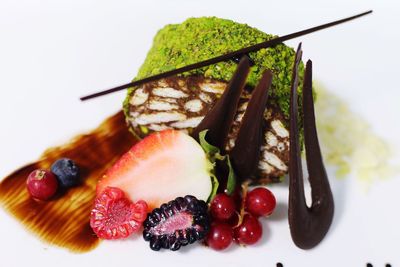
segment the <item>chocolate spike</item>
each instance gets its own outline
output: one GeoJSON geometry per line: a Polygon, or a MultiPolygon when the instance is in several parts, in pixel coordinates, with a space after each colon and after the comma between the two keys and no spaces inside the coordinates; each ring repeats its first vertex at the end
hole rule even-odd
{"type": "Polygon", "coordinates": [[[312,203],[311,208],[307,207],[304,192],[303,176],[301,162],[299,140],[299,133],[297,121],[298,108],[297,99],[297,73],[298,69],[296,65],[293,70],[293,82],[291,90],[290,123],[290,155],[289,174],[290,178],[289,189],[289,222],[292,239],[298,248],[307,249],[315,247],[323,239],[330,227],[333,218],[334,208],[334,202],[327,175],[324,166],[320,150],[315,123],[315,118],[312,91],[312,61],[307,62],[303,87],[303,104],[305,144],[307,165],[312,193],[312,203]]]}
{"type": "Polygon", "coordinates": [[[231,59],[248,53],[257,51],[264,48],[272,47],[285,41],[305,35],[347,22],[361,17],[372,13],[374,11],[370,10],[365,12],[349,17],[324,24],[289,34],[279,37],[247,47],[222,55],[209,59],[172,70],[168,71],[138,80],[119,86],[113,88],[88,95],[80,98],[81,101],[83,101],[115,92],[142,84],[178,74],[210,65],[215,64],[219,62],[231,59]]]}
{"type": "Polygon", "coordinates": [[[219,147],[223,152],[226,139],[234,119],[241,94],[245,85],[248,74],[250,70],[250,63],[248,58],[245,55],[241,60],[231,80],[221,97],[196,128],[192,131],[192,137],[198,140],[199,138],[199,133],[204,130],[208,129],[207,138],[208,142],[213,145],[219,147]]]}
{"type": "Polygon", "coordinates": [[[260,156],[260,150],[263,140],[263,131],[264,113],[268,97],[268,92],[272,82],[272,71],[266,70],[253,92],[242,121],[234,147],[229,154],[236,172],[241,180],[251,178],[257,168],[260,156]]]}

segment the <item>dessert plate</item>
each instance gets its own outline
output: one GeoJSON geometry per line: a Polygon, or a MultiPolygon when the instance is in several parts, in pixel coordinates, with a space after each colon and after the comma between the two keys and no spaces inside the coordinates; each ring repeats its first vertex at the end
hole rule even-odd
{"type": "Polygon", "coordinates": [[[22,5],[11,2],[1,3],[0,20],[2,39],[0,46],[0,84],[0,115],[2,126],[0,137],[1,154],[0,179],[26,163],[35,161],[46,148],[66,143],[70,138],[96,128],[102,121],[120,110],[126,92],[122,92],[85,102],[79,102],[79,96],[127,82],[134,77],[147,52],[156,31],[167,23],[179,23],[189,17],[214,15],[248,24],[268,33],[281,35],[374,8],[374,15],[285,43],[295,48],[300,40],[303,44],[303,60],[313,59],[315,86],[318,92],[316,112],[321,144],[335,201],[335,214],[332,226],[324,240],[312,250],[301,250],[292,243],[287,217],[288,181],[269,186],[276,196],[278,203],[275,213],[263,222],[263,239],[255,246],[243,247],[233,246],[226,251],[218,252],[199,245],[184,248],[177,252],[153,252],[139,235],[124,241],[106,241],[87,253],[79,254],[41,242],[3,209],[0,207],[0,234],[1,266],[88,266],[139,265],[204,266],[260,264],[267,266],[300,266],[365,266],[369,263],[373,266],[398,266],[400,262],[398,254],[400,215],[398,211],[400,179],[399,169],[400,129],[396,123],[400,114],[400,91],[397,83],[399,55],[394,52],[400,36],[390,34],[390,25],[396,25],[400,22],[393,11],[400,6],[396,3],[374,1],[360,2],[335,1],[326,6],[314,0],[305,4],[296,2],[268,3],[261,1],[248,1],[249,9],[234,5],[228,1],[204,1],[198,3],[183,1],[161,1],[133,3],[123,1],[111,4],[88,1],[84,3],[62,1],[57,3],[30,1],[22,5]],[[333,127],[334,136],[326,130],[328,126],[333,127]],[[341,162],[344,157],[348,164],[341,162]]]}

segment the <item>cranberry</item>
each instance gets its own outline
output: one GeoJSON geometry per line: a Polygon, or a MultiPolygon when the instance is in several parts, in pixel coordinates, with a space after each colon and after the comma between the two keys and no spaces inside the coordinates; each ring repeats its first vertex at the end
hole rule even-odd
{"type": "Polygon", "coordinates": [[[56,192],[58,187],[58,183],[56,178],[54,174],[47,170],[37,169],[30,173],[27,179],[27,189],[30,195],[34,198],[40,200],[47,200],[53,196],[56,192]]]}
{"type": "Polygon", "coordinates": [[[247,245],[251,245],[259,241],[262,235],[262,226],[260,222],[259,222],[257,218],[249,214],[245,214],[242,222],[238,227],[234,229],[234,236],[236,241],[242,244],[247,245]]]}
{"type": "Polygon", "coordinates": [[[235,204],[232,198],[226,194],[225,193],[221,193],[216,195],[212,201],[210,206],[210,210],[211,214],[215,219],[223,221],[228,220],[232,217],[235,212],[235,204]]]}
{"type": "Polygon", "coordinates": [[[257,188],[256,188],[248,193],[246,197],[246,210],[255,216],[266,216],[271,214],[275,208],[276,204],[276,200],[274,196],[271,191],[265,188],[261,187],[257,188]]]}
{"type": "Polygon", "coordinates": [[[225,249],[231,245],[233,238],[233,233],[232,228],[228,224],[222,223],[213,223],[211,227],[209,232],[206,238],[206,242],[209,246],[215,250],[221,250],[225,249]]]}

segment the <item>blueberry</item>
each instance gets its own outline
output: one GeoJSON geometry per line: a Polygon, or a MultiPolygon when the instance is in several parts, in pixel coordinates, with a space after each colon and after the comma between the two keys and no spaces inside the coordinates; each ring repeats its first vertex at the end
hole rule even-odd
{"type": "Polygon", "coordinates": [[[66,158],[62,158],[53,163],[51,167],[51,172],[56,175],[57,179],[59,183],[62,187],[67,188],[75,186],[79,184],[80,180],[79,173],[79,169],[77,165],[70,159],[66,158]]]}

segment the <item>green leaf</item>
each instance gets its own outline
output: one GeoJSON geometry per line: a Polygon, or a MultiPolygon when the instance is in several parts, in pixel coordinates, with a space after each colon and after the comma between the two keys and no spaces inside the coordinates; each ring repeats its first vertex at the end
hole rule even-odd
{"type": "Polygon", "coordinates": [[[200,144],[203,149],[206,153],[207,155],[211,155],[213,156],[218,153],[219,155],[220,151],[219,148],[208,143],[205,138],[208,131],[208,129],[204,130],[199,133],[199,138],[200,144]]]}
{"type": "MultiPolygon", "coordinates": [[[[226,193],[230,195],[234,192],[236,184],[236,178],[229,156],[225,155],[221,155],[220,149],[219,148],[208,143],[206,139],[205,140],[208,130],[204,130],[199,133],[199,138],[200,144],[203,149],[207,155],[214,167],[216,166],[215,162],[218,160],[220,161],[224,161],[227,165],[229,169],[227,184],[226,193]]],[[[213,185],[211,194],[208,201],[211,201],[215,195],[217,191],[219,184],[218,180],[215,174],[214,168],[211,172],[212,180],[213,185]]]]}
{"type": "Polygon", "coordinates": [[[226,162],[229,169],[229,172],[227,182],[227,189],[226,187],[227,192],[225,192],[229,195],[233,194],[235,190],[236,184],[236,177],[230,160],[229,156],[226,156],[226,162]]]}
{"type": "Polygon", "coordinates": [[[207,201],[207,203],[211,202],[212,200],[215,196],[217,192],[219,185],[218,179],[217,178],[215,174],[213,173],[211,173],[212,190],[210,195],[207,201]]]}

